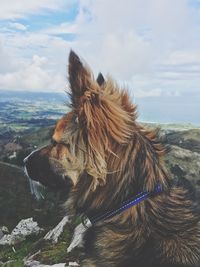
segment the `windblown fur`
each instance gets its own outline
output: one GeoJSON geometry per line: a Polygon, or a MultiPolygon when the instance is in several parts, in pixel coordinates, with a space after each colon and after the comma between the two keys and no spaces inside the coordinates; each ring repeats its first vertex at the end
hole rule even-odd
{"type": "Polygon", "coordinates": [[[72,183],[65,209],[74,216],[85,214],[89,216],[97,215],[113,209],[131,197],[144,190],[153,191],[158,182],[162,187],[163,192],[136,205],[123,212],[123,213],[105,221],[100,221],[87,230],[85,235],[84,254],[81,266],[124,267],[134,266],[139,267],[182,267],[200,267],[200,216],[193,202],[188,190],[180,185],[173,185],[169,178],[164,166],[162,158],[167,151],[159,141],[157,132],[145,128],[136,121],[136,106],[132,104],[126,90],[121,90],[112,79],[104,80],[103,76],[100,74],[96,81],[88,67],[83,64],[75,53],[71,51],[69,57],[69,79],[71,90],[71,112],[66,115],[58,122],[53,135],[53,144],[42,149],[31,156],[27,163],[28,172],[32,179],[38,180],[48,186],[70,186],[64,183],[68,180],[72,183]],[[33,171],[34,167],[39,171],[33,171]]]}

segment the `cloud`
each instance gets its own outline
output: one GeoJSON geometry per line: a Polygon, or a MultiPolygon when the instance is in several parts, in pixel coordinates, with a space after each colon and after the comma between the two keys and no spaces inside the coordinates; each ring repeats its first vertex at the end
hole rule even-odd
{"type": "Polygon", "coordinates": [[[162,94],[162,90],[158,88],[159,89],[153,89],[148,91],[146,90],[139,90],[135,91],[134,96],[138,98],[149,97],[160,97],[162,94]]]}
{"type": "Polygon", "coordinates": [[[6,89],[14,89],[12,88],[23,90],[38,90],[43,91],[47,89],[51,91],[64,91],[66,86],[65,83],[65,77],[61,75],[56,73],[55,71],[51,71],[47,68],[45,67],[49,64],[47,58],[38,56],[39,55],[34,55],[32,59],[23,69],[19,69],[18,71],[10,72],[9,72],[5,74],[4,75],[0,74],[0,87],[6,89]]]}
{"type": "Polygon", "coordinates": [[[20,23],[11,23],[8,25],[12,28],[23,31],[27,30],[27,26],[24,25],[20,23]]]}
{"type": "Polygon", "coordinates": [[[58,25],[49,27],[49,28],[42,30],[43,33],[55,35],[64,34],[73,34],[77,33],[77,25],[73,23],[65,22],[67,23],[62,23],[58,25]]]}
{"type": "Polygon", "coordinates": [[[137,0],[124,2],[119,0],[117,6],[114,0],[106,1],[96,1],[82,0],[80,3],[80,11],[75,22],[79,34],[74,45],[75,50],[90,62],[95,72],[101,71],[105,74],[108,73],[113,75],[116,80],[125,82],[133,93],[141,96],[139,97],[155,95],[159,97],[160,92],[166,92],[172,96],[180,94],[185,91],[199,91],[200,77],[199,78],[200,63],[199,59],[200,35],[198,10],[189,5],[189,1],[181,0],[172,1],[160,0],[141,1],[137,0]]]}
{"type": "Polygon", "coordinates": [[[44,1],[38,0],[31,0],[25,1],[27,0],[14,0],[16,1],[11,0],[7,0],[1,3],[0,15],[0,19],[15,19],[22,18],[31,14],[36,14],[41,13],[47,11],[57,10],[63,7],[68,3],[66,2],[71,2],[70,0],[68,1],[56,0],[58,1],[50,0],[42,0],[44,1]]]}
{"type": "Polygon", "coordinates": [[[173,51],[169,56],[163,63],[166,65],[171,65],[176,66],[180,65],[195,64],[199,64],[200,66],[200,49],[196,49],[194,50],[185,50],[173,51]]]}
{"type": "Polygon", "coordinates": [[[175,51],[181,50],[184,42],[186,50],[191,47],[191,42],[197,46],[200,44],[200,39],[197,34],[198,30],[194,27],[196,18],[194,11],[192,12],[186,1],[182,0],[172,1],[161,0],[141,1],[137,0],[126,1],[126,5],[123,0],[119,0],[117,6],[115,0],[105,1],[96,1],[82,0],[80,3],[80,10],[75,22],[78,34],[75,48],[83,56],[89,59],[95,69],[105,69],[106,72],[113,73],[120,79],[131,80],[134,75],[139,73],[144,74],[148,72],[150,74],[154,71],[159,71],[159,65],[162,65],[165,59],[175,51]]]}
{"type": "Polygon", "coordinates": [[[30,77],[28,70],[36,71],[36,76],[31,82],[32,86],[27,82],[20,83],[24,90],[26,84],[28,89],[40,88],[52,91],[52,84],[57,88],[61,88],[66,78],[66,69],[68,52],[72,48],[89,63],[95,74],[102,70],[103,75],[110,74],[121,84],[127,84],[130,89],[141,97],[153,95],[159,97],[164,92],[169,92],[169,96],[175,92],[180,93],[189,90],[199,90],[200,79],[198,74],[200,69],[199,46],[200,48],[199,9],[189,4],[188,0],[127,0],[111,1],[101,0],[83,0],[75,1],[60,0],[56,1],[50,0],[40,1],[36,0],[24,1],[17,0],[11,5],[11,0],[7,0],[2,6],[0,12],[0,18],[11,18],[9,24],[12,30],[0,30],[0,55],[4,60],[0,63],[1,87],[6,86],[17,88],[20,84],[18,77],[23,77],[24,81],[23,71],[30,77]],[[44,15],[53,13],[57,15],[46,24],[41,24],[40,30],[33,30],[34,16],[29,19],[29,15],[40,14],[44,15]],[[40,60],[47,60],[38,66],[34,60],[34,55],[38,56],[40,60]],[[50,75],[56,76],[59,86],[52,82],[50,75]],[[18,19],[26,16],[27,26],[18,19]],[[70,18],[63,16],[74,12],[70,18]],[[67,34],[72,35],[76,38],[68,38],[67,34]],[[59,18],[60,11],[63,15],[59,18]]]}

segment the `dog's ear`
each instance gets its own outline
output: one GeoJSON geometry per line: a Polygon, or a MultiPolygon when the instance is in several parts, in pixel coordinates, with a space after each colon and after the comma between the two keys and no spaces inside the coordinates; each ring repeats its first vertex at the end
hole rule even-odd
{"type": "Polygon", "coordinates": [[[89,95],[92,90],[94,92],[98,90],[98,84],[93,78],[93,76],[90,70],[82,63],[80,59],[75,52],[71,51],[70,50],[69,59],[69,64],[68,68],[69,80],[71,91],[72,106],[76,107],[78,106],[80,102],[80,98],[85,95],[85,96],[89,95]]]}
{"type": "Polygon", "coordinates": [[[98,74],[98,76],[96,80],[99,86],[102,86],[105,82],[105,80],[101,72],[98,74]]]}

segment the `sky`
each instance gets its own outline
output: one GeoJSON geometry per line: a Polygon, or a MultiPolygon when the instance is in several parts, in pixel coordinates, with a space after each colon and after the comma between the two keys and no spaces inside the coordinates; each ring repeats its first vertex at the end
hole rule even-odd
{"type": "Polygon", "coordinates": [[[122,86],[127,87],[132,95],[140,101],[147,98],[167,98],[170,102],[170,97],[183,102],[200,100],[200,0],[73,0],[0,0],[0,89],[58,92],[63,91],[67,88],[67,60],[70,49],[72,49],[89,64],[96,76],[100,70],[105,76],[110,75],[122,86]]]}

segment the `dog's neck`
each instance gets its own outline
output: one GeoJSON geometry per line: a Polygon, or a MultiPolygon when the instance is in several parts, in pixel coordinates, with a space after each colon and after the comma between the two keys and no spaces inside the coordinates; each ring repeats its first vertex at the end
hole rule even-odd
{"type": "Polygon", "coordinates": [[[93,225],[99,222],[109,220],[118,215],[133,207],[150,198],[154,197],[160,193],[162,193],[162,188],[159,184],[155,187],[154,191],[150,192],[145,191],[141,192],[135,196],[135,195],[133,196],[129,199],[122,203],[116,208],[98,215],[93,217],[87,217],[91,225],[93,225]]]}
{"type": "MultiPolygon", "coordinates": [[[[91,193],[90,189],[90,185],[92,182],[92,178],[85,173],[80,179],[81,183],[78,183],[75,189],[72,193],[72,198],[74,196],[78,214],[84,212],[92,216],[117,208],[120,205],[126,200],[143,191],[153,192],[158,183],[165,191],[168,188],[169,182],[166,172],[160,160],[160,155],[163,149],[163,148],[157,141],[155,136],[150,132],[145,131],[141,128],[137,132],[133,134],[132,138],[129,143],[130,144],[120,146],[116,145],[114,148],[114,152],[117,156],[117,157],[112,153],[109,154],[107,160],[109,169],[106,180],[106,184],[103,186],[98,186],[95,191],[91,193]],[[113,191],[110,191],[111,187],[113,191]]],[[[140,207],[143,207],[141,203],[140,207]]]]}

